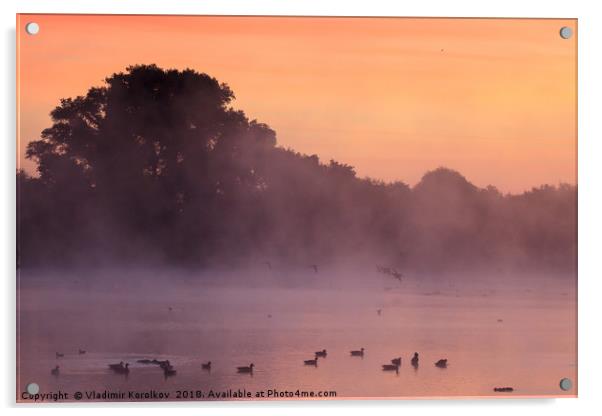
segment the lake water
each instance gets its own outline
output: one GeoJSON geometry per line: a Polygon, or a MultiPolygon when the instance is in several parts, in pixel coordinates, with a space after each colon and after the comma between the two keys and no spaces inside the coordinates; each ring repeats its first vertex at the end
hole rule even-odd
{"type": "Polygon", "coordinates": [[[576,396],[576,282],[571,279],[489,279],[487,283],[470,281],[418,282],[409,279],[400,284],[388,281],[350,287],[338,279],[312,287],[257,284],[176,281],[172,283],[138,280],[126,284],[113,277],[89,282],[76,276],[58,279],[22,278],[19,290],[17,401],[30,381],[40,385],[40,393],[67,392],[71,401],[75,392],[123,392],[127,401],[129,391],[170,393],[169,399],[177,400],[177,391],[191,391],[194,399],[201,391],[207,401],[209,392],[250,391],[254,398],[256,392],[274,390],[281,392],[336,392],[336,398],[460,397],[469,396],[576,396]],[[178,373],[166,379],[158,366],[135,363],[139,359],[169,359],[178,373]],[[129,362],[131,371],[127,377],[110,372],[108,363],[129,362]],[[403,357],[399,373],[382,371],[380,366],[399,356],[403,357]],[[312,359],[314,352],[326,348],[329,354],[314,367],[305,366],[302,361],[312,359]],[[573,389],[564,393],[559,387],[559,380],[565,376],[573,380],[573,389]],[[236,366],[256,365],[252,375],[236,373],[236,366]],[[513,386],[513,393],[493,393],[493,387],[513,386]],[[417,370],[409,364],[414,351],[421,355],[417,370]],[[447,369],[436,368],[433,363],[442,358],[448,359],[447,369]],[[364,348],[364,357],[351,357],[349,351],[364,348]],[[212,371],[201,370],[201,362],[212,361],[212,371]],[[59,364],[61,373],[55,378],[49,371],[59,364]],[[55,358],[55,352],[65,353],[63,358],[55,358]]]}

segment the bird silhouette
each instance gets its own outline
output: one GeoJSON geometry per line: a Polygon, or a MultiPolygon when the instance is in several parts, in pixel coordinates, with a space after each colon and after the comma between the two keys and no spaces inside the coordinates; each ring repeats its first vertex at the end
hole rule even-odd
{"type": "Polygon", "coordinates": [[[447,368],[447,359],[441,359],[435,363],[435,366],[439,368],[447,368]]]}
{"type": "Polygon", "coordinates": [[[417,368],[419,364],[419,354],[416,352],[415,351],[413,358],[411,360],[411,365],[415,368],[417,368]]]}
{"type": "Polygon", "coordinates": [[[360,350],[356,350],[350,351],[351,356],[359,356],[363,357],[364,355],[364,349],[363,346],[360,350]]]}
{"type": "Polygon", "coordinates": [[[237,372],[240,373],[252,373],[253,371],[254,365],[252,362],[249,366],[237,367],[237,372]]]}
{"type": "Polygon", "coordinates": [[[304,365],[310,365],[318,367],[317,366],[319,356],[318,358],[317,354],[313,360],[304,360],[304,365]]]}

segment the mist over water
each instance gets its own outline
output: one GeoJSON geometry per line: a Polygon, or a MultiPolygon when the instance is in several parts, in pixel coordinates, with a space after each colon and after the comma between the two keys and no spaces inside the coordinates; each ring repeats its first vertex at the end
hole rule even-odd
{"type": "MultiPolygon", "coordinates": [[[[276,131],[233,107],[234,93],[227,84],[196,70],[161,69],[155,65],[136,65],[108,77],[102,87],[90,88],[85,96],[62,100],[51,113],[52,125],[27,145],[27,157],[37,163],[37,173],[17,172],[18,362],[18,399],[28,383],[37,382],[43,391],[166,391],[185,390],[224,390],[335,391],[338,398],[465,396],[494,395],[493,387],[513,387],[512,396],[576,394],[558,389],[560,378],[576,379],[576,343],[577,185],[542,185],[517,195],[503,194],[493,186],[478,188],[458,171],[436,166],[414,186],[358,177],[353,166],[277,146],[276,131]],[[136,362],[168,359],[177,373],[166,379],[160,367],[136,362]],[[115,373],[107,366],[123,361],[131,364],[128,377],[115,373]],[[382,372],[382,365],[402,356],[400,372],[382,372]],[[328,350],[317,366],[303,365],[322,349],[328,350]],[[254,365],[253,374],[237,374],[236,367],[254,365]],[[417,370],[409,364],[415,351],[421,356],[417,370]],[[366,349],[363,357],[350,357],[350,350],[366,349]],[[448,359],[447,369],[434,366],[439,359],[448,359]],[[201,369],[206,361],[212,361],[211,372],[201,369]],[[50,375],[58,364],[59,376],[50,375]]],[[[404,137],[390,151],[403,152],[404,137]]]]}
{"type": "Polygon", "coordinates": [[[90,272],[85,280],[81,273],[57,275],[53,272],[31,271],[27,279],[21,279],[19,294],[19,395],[32,380],[40,384],[42,391],[117,390],[225,390],[232,389],[297,391],[336,391],[338,398],[369,397],[493,395],[493,387],[513,386],[513,395],[549,395],[576,394],[559,390],[558,381],[565,376],[576,380],[575,284],[565,276],[514,276],[508,275],[405,277],[402,283],[374,271],[342,268],[313,271],[301,270],[281,280],[282,271],[257,268],[230,272],[218,271],[194,277],[181,270],[110,270],[90,272]],[[178,375],[165,379],[160,367],[136,363],[138,359],[170,359],[178,375]],[[127,378],[111,372],[107,364],[128,361],[132,370],[127,378]],[[383,372],[380,366],[401,355],[400,374],[383,372]],[[312,359],[315,351],[326,349],[329,354],[314,367],[302,365],[304,360],[312,359]],[[236,367],[255,363],[254,375],[236,374],[236,367]],[[409,363],[413,352],[420,352],[420,366],[415,370],[409,363]],[[442,358],[448,358],[448,369],[436,368],[433,363],[442,358]],[[365,349],[365,357],[351,357],[349,350],[365,349]],[[201,370],[201,363],[212,361],[212,371],[201,370]],[[55,378],[49,372],[58,364],[61,374],[55,378]],[[56,351],[66,355],[55,359],[56,351]]]}

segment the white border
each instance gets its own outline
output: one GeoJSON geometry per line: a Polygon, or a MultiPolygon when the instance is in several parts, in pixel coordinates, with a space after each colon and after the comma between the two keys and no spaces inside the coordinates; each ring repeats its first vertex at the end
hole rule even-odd
{"type": "MultiPolygon", "coordinates": [[[[408,414],[483,415],[485,411],[489,415],[530,412],[549,415],[594,414],[600,411],[602,393],[597,390],[600,385],[602,344],[600,327],[602,284],[598,255],[600,248],[602,201],[600,192],[602,177],[600,158],[602,143],[600,107],[602,65],[600,56],[602,33],[602,19],[597,1],[554,0],[542,1],[508,0],[495,2],[459,0],[450,1],[416,0],[411,2],[334,0],[309,1],[287,0],[208,0],[195,2],[191,0],[88,0],[84,1],[54,0],[23,0],[19,2],[0,2],[3,40],[0,112],[2,129],[0,182],[2,191],[1,216],[2,245],[0,252],[4,283],[1,355],[0,403],[11,413],[17,411],[27,413],[38,410],[33,407],[15,408],[14,356],[15,326],[14,292],[15,186],[16,153],[15,140],[15,13],[62,13],[187,14],[312,15],[474,17],[554,17],[579,19],[579,307],[579,399],[455,400],[380,402],[369,401],[213,403],[140,404],[126,406],[129,414],[163,414],[169,407],[186,414],[236,414],[243,411],[249,415],[314,413],[324,415],[339,411],[352,415],[363,415],[370,411],[385,414],[408,414]]],[[[82,406],[61,405],[43,408],[49,414],[82,413],[82,406]]],[[[117,412],[123,405],[97,405],[84,411],[91,414],[105,414],[108,408],[117,412]]]]}

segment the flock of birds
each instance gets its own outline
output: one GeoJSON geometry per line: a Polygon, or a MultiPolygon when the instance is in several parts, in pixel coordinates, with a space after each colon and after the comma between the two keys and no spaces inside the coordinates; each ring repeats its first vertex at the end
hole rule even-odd
{"type": "MultiPolygon", "coordinates": [[[[161,368],[166,378],[176,375],[176,370],[169,360],[145,359],[139,359],[136,363],[151,365],[156,365],[161,368]]],[[[392,277],[401,282],[403,275],[395,268],[381,266],[377,265],[376,268],[378,272],[392,277]]],[[[119,363],[109,364],[108,368],[116,374],[128,375],[130,372],[129,364],[122,361],[119,363]]],[[[308,360],[304,360],[304,365],[317,367],[319,358],[327,358],[327,353],[326,349],[315,352],[313,359],[308,360]]],[[[401,357],[391,359],[391,364],[386,364],[382,365],[383,371],[394,371],[398,372],[401,365],[401,357]]],[[[251,365],[236,367],[237,373],[243,373],[252,374],[255,366],[252,362],[251,365]]],[[[360,350],[356,350],[350,351],[350,355],[354,357],[363,357],[365,349],[361,348],[360,350]]],[[[447,359],[441,359],[434,364],[441,369],[447,367],[447,359]]],[[[418,353],[414,353],[411,363],[414,368],[418,368],[418,353]]],[[[51,371],[52,376],[59,376],[60,372],[60,366],[56,365],[51,371]]],[[[211,360],[206,363],[202,363],[201,369],[211,371],[211,360]]],[[[308,266],[317,274],[319,270],[318,265],[314,264],[308,266]]],[[[56,359],[64,358],[64,353],[56,352],[56,359]]],[[[269,260],[263,263],[271,270],[273,266],[269,260]]],[[[86,354],[86,350],[78,349],[78,355],[86,354]]],[[[377,314],[381,315],[381,309],[377,309],[377,314]]],[[[171,306],[167,308],[171,313],[173,309],[171,306]]]]}
{"type": "MultiPolygon", "coordinates": [[[[163,372],[165,378],[177,375],[176,371],[169,360],[145,359],[139,359],[136,363],[150,365],[157,365],[163,372]]],[[[107,365],[109,369],[116,374],[127,375],[130,373],[129,363],[121,362],[107,365]]],[[[328,354],[326,349],[314,352],[314,358],[303,361],[304,365],[317,367],[319,358],[326,358],[328,354]]],[[[402,361],[401,357],[391,359],[391,364],[382,364],[382,371],[395,371],[397,374],[402,361]]],[[[235,367],[238,373],[252,374],[255,366],[252,362],[251,365],[235,367]]],[[[365,350],[363,347],[358,350],[354,350],[350,351],[350,356],[364,358],[365,350]]],[[[411,360],[411,364],[416,370],[419,365],[419,355],[416,351],[411,360]]],[[[434,365],[439,368],[447,368],[447,359],[439,359],[434,365]]],[[[211,371],[212,367],[211,361],[201,364],[202,370],[211,371]]],[[[59,376],[60,368],[58,365],[50,371],[53,376],[59,376]]],[[[64,353],[56,352],[56,358],[64,358],[64,353]]],[[[87,351],[79,349],[79,354],[85,354],[87,351]]]]}
{"type": "MultiPolygon", "coordinates": [[[[165,378],[177,375],[176,370],[169,360],[145,359],[139,359],[136,363],[151,365],[157,365],[163,372],[165,378]]],[[[394,268],[376,265],[377,272],[391,277],[397,280],[401,283],[403,274],[394,268]]],[[[395,371],[398,375],[402,362],[402,357],[390,359],[390,363],[381,365],[382,371],[389,372],[395,371]]],[[[108,367],[111,371],[117,374],[128,375],[130,372],[129,364],[122,361],[119,363],[109,364],[108,367]]],[[[314,352],[314,359],[303,360],[304,366],[310,366],[317,367],[319,358],[326,358],[328,354],[326,349],[314,352]]],[[[237,373],[248,374],[252,375],[254,370],[255,365],[252,363],[247,366],[242,366],[236,367],[237,373]]],[[[350,351],[350,356],[364,358],[365,350],[363,347],[358,350],[354,350],[350,351]]],[[[416,351],[410,361],[412,367],[417,370],[419,365],[419,355],[416,351]]],[[[443,369],[447,368],[448,363],[448,359],[440,359],[433,364],[437,367],[443,369]]],[[[514,392],[514,387],[496,387],[492,390],[496,392],[514,392]]],[[[209,361],[201,364],[201,369],[207,371],[211,371],[213,362],[209,361]]],[[[52,376],[59,376],[60,372],[60,368],[57,364],[51,371],[52,376]]],[[[316,274],[319,270],[318,265],[313,264],[309,266],[316,274]]],[[[56,359],[63,358],[65,354],[56,352],[56,359]]],[[[267,261],[263,263],[271,270],[272,266],[271,262],[267,261]]],[[[86,350],[78,349],[78,355],[86,354],[86,350]]],[[[377,309],[377,313],[380,317],[382,313],[382,309],[377,309]]],[[[167,308],[171,313],[173,309],[171,306],[167,308]]],[[[497,319],[498,324],[504,321],[501,319],[497,319]]],[[[268,318],[273,317],[269,313],[268,318]]]]}
{"type": "MultiPolygon", "coordinates": [[[[390,360],[390,364],[382,364],[382,371],[394,371],[398,374],[402,361],[402,357],[398,357],[390,360]]],[[[305,360],[303,364],[310,366],[317,366],[319,357],[325,358],[327,355],[327,349],[322,349],[324,350],[315,352],[314,359],[310,360],[305,360]]],[[[365,353],[365,349],[363,347],[358,350],[353,350],[349,352],[352,357],[363,357],[365,353]]],[[[411,364],[416,370],[419,365],[419,356],[418,352],[415,352],[411,360],[411,364]]],[[[441,359],[434,363],[434,365],[439,368],[447,368],[448,359],[441,359]]]]}

